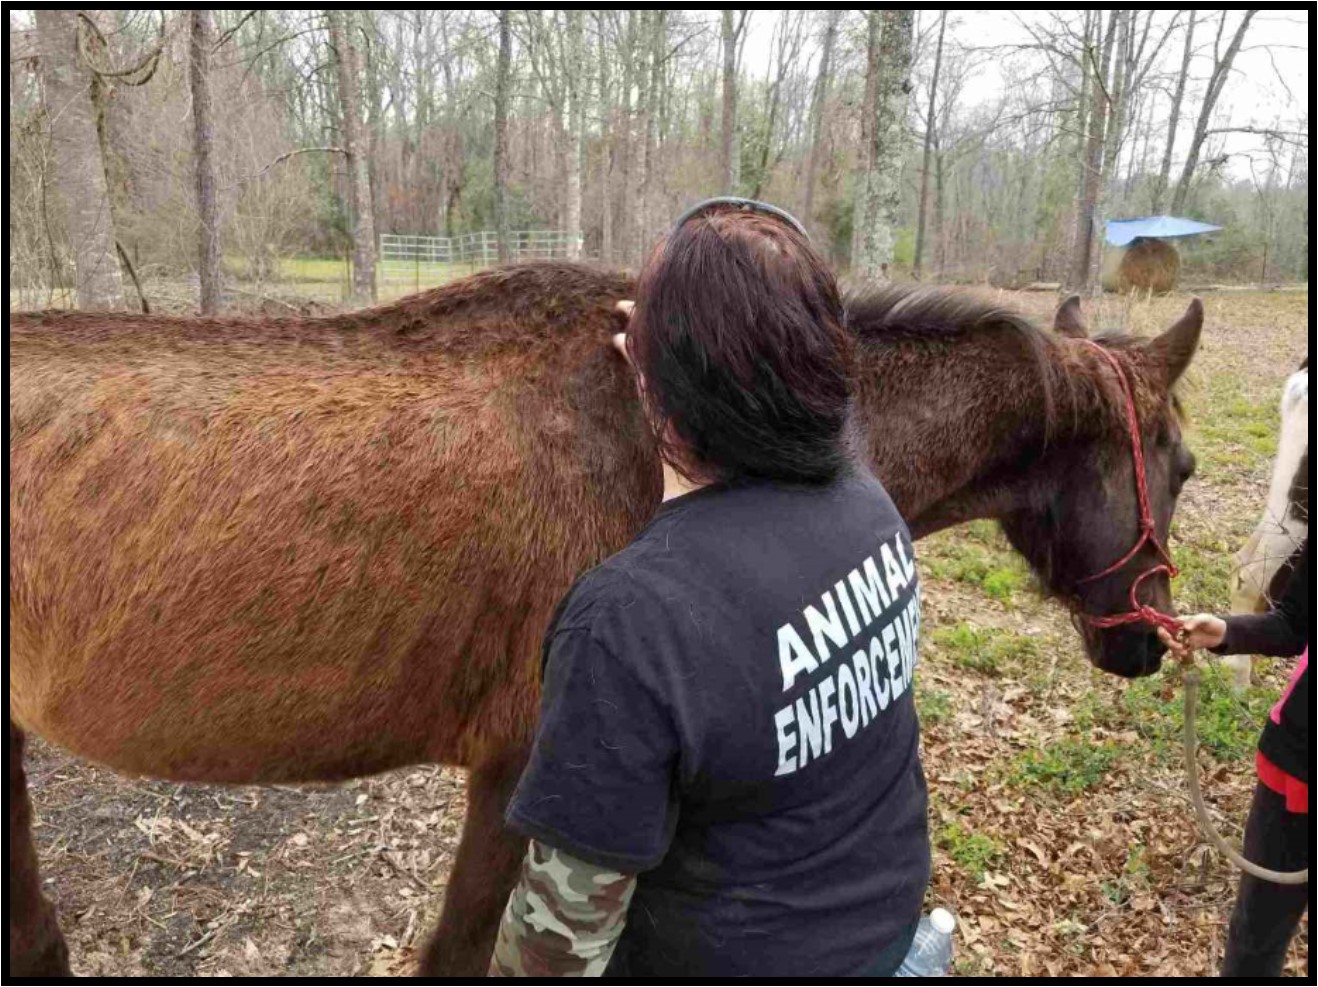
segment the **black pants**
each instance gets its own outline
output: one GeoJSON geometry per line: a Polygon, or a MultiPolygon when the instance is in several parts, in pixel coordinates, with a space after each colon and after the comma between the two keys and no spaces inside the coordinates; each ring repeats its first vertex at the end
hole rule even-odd
{"type": "MultiPolygon", "coordinates": [[[[1308,903],[1310,890],[1308,885],[1280,885],[1243,874],[1229,927],[1222,977],[1234,978],[1280,977],[1290,939],[1308,903]]],[[[1250,861],[1275,870],[1288,871],[1304,869],[1309,863],[1313,844],[1309,815],[1287,812],[1284,797],[1258,783],[1246,825],[1243,853],[1250,861]]],[[[1312,958],[1310,954],[1308,976],[1312,977],[1312,958]]]]}

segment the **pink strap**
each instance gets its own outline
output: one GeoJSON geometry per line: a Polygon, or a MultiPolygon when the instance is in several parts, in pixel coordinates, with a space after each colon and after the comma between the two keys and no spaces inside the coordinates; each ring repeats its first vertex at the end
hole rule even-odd
{"type": "Polygon", "coordinates": [[[1296,683],[1307,669],[1309,652],[1307,646],[1298,662],[1286,687],[1278,701],[1271,710],[1270,717],[1274,723],[1280,725],[1282,710],[1289,699],[1296,683]]]}

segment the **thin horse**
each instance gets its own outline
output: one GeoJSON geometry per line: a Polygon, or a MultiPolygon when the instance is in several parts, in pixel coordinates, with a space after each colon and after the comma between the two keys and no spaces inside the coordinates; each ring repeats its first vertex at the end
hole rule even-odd
{"type": "MultiPolygon", "coordinates": [[[[544,264],[490,271],[394,304],[334,318],[239,321],[80,313],[21,314],[10,320],[10,972],[66,974],[66,950],[40,886],[21,759],[24,730],[120,771],[184,781],[247,783],[343,779],[422,762],[468,767],[470,804],[439,927],[420,963],[423,975],[481,975],[524,845],[501,826],[503,804],[521,768],[537,719],[539,641],[554,606],[578,573],[624,545],[656,507],[660,486],[655,454],[627,370],[609,345],[615,300],[631,295],[630,279],[574,265],[544,264]]],[[[850,317],[858,336],[857,442],[918,536],[976,517],[995,517],[1050,590],[1091,615],[1125,610],[1135,567],[1088,584],[1081,579],[1116,560],[1136,536],[1133,475],[1111,367],[1072,336],[1085,334],[1077,299],[1062,306],[1052,335],[1010,312],[946,292],[890,289],[850,300],[850,317]]],[[[1203,314],[1198,305],[1156,340],[1107,339],[1136,387],[1157,524],[1164,539],[1187,463],[1170,391],[1196,349],[1203,314]]],[[[1128,676],[1156,670],[1162,650],[1149,628],[1085,629],[1085,649],[1095,665],[1128,676]]],[[[1148,592],[1155,607],[1169,609],[1169,587],[1159,579],[1148,592]]]]}

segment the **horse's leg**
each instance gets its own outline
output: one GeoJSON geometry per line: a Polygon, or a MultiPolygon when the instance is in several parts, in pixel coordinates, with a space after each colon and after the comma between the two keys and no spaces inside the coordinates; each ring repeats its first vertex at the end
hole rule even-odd
{"type": "Polygon", "coordinates": [[[8,888],[8,976],[56,978],[70,976],[65,942],[56,922],[54,907],[41,893],[37,856],[31,833],[31,809],[23,764],[24,735],[10,718],[8,741],[8,784],[7,795],[9,819],[8,888]]]}
{"type": "Polygon", "coordinates": [[[424,977],[485,977],[505,904],[517,880],[527,840],[504,827],[503,812],[526,762],[527,751],[520,749],[513,754],[503,754],[471,770],[468,779],[468,807],[458,852],[447,886],[440,922],[424,953],[418,973],[424,977]]]}

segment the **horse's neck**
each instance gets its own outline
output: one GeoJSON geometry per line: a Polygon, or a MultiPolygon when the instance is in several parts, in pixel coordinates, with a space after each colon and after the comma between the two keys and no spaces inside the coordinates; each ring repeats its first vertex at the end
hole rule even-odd
{"type": "Polygon", "coordinates": [[[1013,365],[984,351],[980,345],[949,346],[938,353],[904,352],[900,346],[864,355],[857,409],[872,465],[916,537],[975,518],[1001,518],[1018,503],[1027,486],[1026,475],[1043,451],[1047,417],[1044,385],[1036,364],[1013,365]]]}

